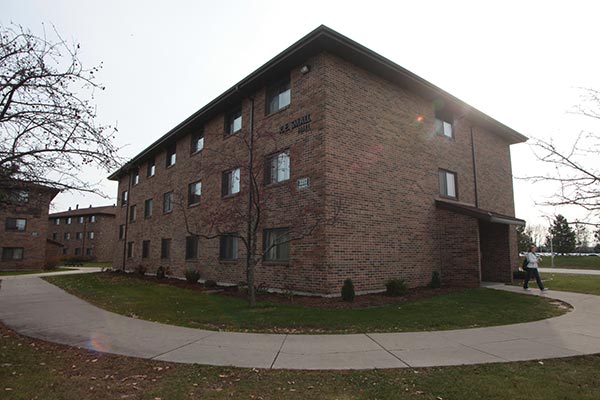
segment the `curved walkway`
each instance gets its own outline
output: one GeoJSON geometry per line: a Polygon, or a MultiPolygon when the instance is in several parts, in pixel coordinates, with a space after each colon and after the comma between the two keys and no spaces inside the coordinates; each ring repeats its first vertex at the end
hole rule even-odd
{"type": "MultiPolygon", "coordinates": [[[[38,278],[25,276],[18,279],[3,279],[0,288],[0,320],[9,327],[24,335],[97,351],[166,361],[244,367],[287,369],[367,369],[441,366],[529,360],[600,353],[600,296],[553,291],[546,292],[545,296],[573,304],[574,310],[562,316],[535,322],[495,327],[433,332],[331,335],[287,335],[220,332],[172,326],[122,316],[98,308],[38,278]]],[[[523,293],[521,288],[491,284],[491,288],[523,293]]],[[[533,290],[528,294],[539,295],[539,291],[533,290]]]]}

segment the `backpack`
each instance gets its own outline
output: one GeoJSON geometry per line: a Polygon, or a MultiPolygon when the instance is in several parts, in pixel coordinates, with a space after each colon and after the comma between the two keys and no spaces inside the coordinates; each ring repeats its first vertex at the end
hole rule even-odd
{"type": "Polygon", "coordinates": [[[527,272],[529,270],[528,265],[528,260],[527,256],[526,256],[522,263],[522,266],[521,266],[523,270],[527,272]]]}

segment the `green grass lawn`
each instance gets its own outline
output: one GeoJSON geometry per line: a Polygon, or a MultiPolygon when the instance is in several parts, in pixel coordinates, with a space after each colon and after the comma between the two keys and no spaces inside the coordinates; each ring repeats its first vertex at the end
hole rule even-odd
{"type": "MultiPolygon", "coordinates": [[[[580,269],[600,269],[600,257],[586,256],[577,257],[555,256],[554,259],[554,266],[557,268],[580,269]]],[[[543,261],[540,265],[541,268],[551,268],[551,257],[543,257],[543,261]]]]}
{"type": "Polygon", "coordinates": [[[121,314],[164,323],[189,327],[238,331],[312,333],[316,332],[337,333],[423,331],[501,325],[538,320],[559,315],[565,312],[546,299],[488,289],[471,289],[406,303],[363,309],[321,309],[261,302],[254,308],[250,308],[243,299],[215,294],[208,294],[142,280],[138,278],[108,273],[47,277],[48,281],[102,308],[121,314]]]}
{"type": "Polygon", "coordinates": [[[600,367],[600,355],[527,362],[437,368],[354,371],[299,371],[244,369],[168,363],[92,352],[81,349],[30,339],[11,332],[0,324],[0,397],[5,400],[28,399],[64,400],[147,399],[218,399],[356,400],[360,399],[403,400],[476,399],[495,400],[508,399],[553,400],[566,399],[595,400],[600,398],[600,385],[598,374],[600,367]]]}
{"type": "Polygon", "coordinates": [[[0,276],[22,275],[36,274],[41,273],[49,273],[65,271],[73,270],[76,268],[72,268],[60,267],[53,270],[42,270],[20,271],[0,271],[0,276]]]}
{"type": "MultiPolygon", "coordinates": [[[[567,291],[579,293],[584,293],[596,295],[600,295],[600,276],[590,275],[558,274],[542,273],[541,275],[545,286],[553,290],[567,291]]],[[[532,287],[536,287],[534,282],[532,287]]]]}

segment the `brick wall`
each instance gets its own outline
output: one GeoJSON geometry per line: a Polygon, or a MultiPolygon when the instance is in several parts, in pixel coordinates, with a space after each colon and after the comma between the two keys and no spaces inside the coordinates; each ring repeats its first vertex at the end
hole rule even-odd
{"type": "Polygon", "coordinates": [[[46,258],[46,247],[47,227],[49,204],[58,192],[54,190],[36,189],[31,188],[26,190],[29,193],[28,202],[20,205],[6,205],[0,206],[0,243],[2,248],[16,247],[23,248],[23,260],[0,260],[0,270],[16,270],[41,269],[44,265],[46,258]],[[22,218],[27,220],[25,232],[8,231],[5,229],[7,218],[22,218]]]}
{"type": "Polygon", "coordinates": [[[63,243],[64,247],[61,251],[61,256],[75,256],[77,248],[80,256],[86,256],[89,249],[95,261],[102,262],[109,262],[113,260],[114,256],[118,231],[115,225],[115,214],[100,213],[94,212],[94,208],[89,209],[75,209],[70,211],[51,214],[48,221],[48,239],[54,240],[63,243]],[[97,222],[90,222],[89,216],[95,216],[97,222]],[[65,239],[65,233],[70,233],[70,239],[65,239]],[[71,217],[71,224],[67,224],[67,217],[71,217]],[[60,224],[56,225],[55,220],[60,217],[60,224]],[[89,236],[90,232],[94,233],[92,240],[89,236]],[[78,222],[80,217],[83,217],[83,223],[78,222]],[[78,239],[78,232],[82,237],[78,239]]]}
{"type": "MultiPolygon", "coordinates": [[[[480,207],[512,216],[513,207],[509,144],[495,134],[473,125],[468,115],[455,110],[454,139],[434,134],[434,101],[423,98],[326,52],[305,61],[312,67],[310,73],[303,75],[299,65],[291,70],[292,101],[288,108],[269,116],[264,115],[265,90],[254,93],[256,134],[261,137],[257,144],[257,168],[261,169],[264,156],[278,150],[289,149],[291,157],[291,178],[288,184],[260,188],[262,207],[258,248],[262,246],[262,229],[308,225],[317,217],[332,218],[339,201],[343,210],[336,225],[321,226],[309,237],[291,244],[290,262],[285,264],[260,263],[256,270],[256,283],[275,288],[337,295],[345,278],[352,278],[358,291],[381,291],[389,278],[405,279],[410,286],[426,286],[434,271],[441,271],[445,282],[469,286],[479,284],[479,232],[477,219],[437,210],[434,202],[439,196],[438,170],[445,169],[457,173],[458,201],[469,205],[476,202],[470,129],[474,132],[480,207]],[[297,129],[280,135],[279,126],[307,114],[311,115],[311,132],[299,133],[297,129]],[[311,189],[302,193],[294,190],[298,178],[310,177],[311,189]]],[[[127,269],[143,263],[153,273],[159,265],[167,266],[178,276],[187,268],[199,268],[202,278],[234,283],[245,280],[244,253],[241,243],[238,262],[220,262],[218,240],[201,239],[199,259],[184,260],[186,224],[191,232],[214,233],[213,222],[223,232],[245,232],[244,217],[248,183],[242,170],[241,193],[231,198],[221,199],[221,171],[243,164],[246,154],[239,140],[249,132],[250,100],[243,101],[243,130],[232,137],[223,137],[224,112],[204,122],[205,148],[200,154],[190,154],[191,134],[201,126],[194,123],[176,139],[177,165],[165,168],[165,146],[155,154],[156,176],[146,178],[146,163],[140,163],[140,183],[129,190],[129,205],[136,205],[138,219],[128,226],[127,240],[119,241],[115,265],[121,266],[126,242],[134,242],[134,255],[124,263],[127,269]],[[187,184],[202,180],[202,204],[189,208],[185,203],[187,184]],[[163,193],[173,190],[179,201],[172,213],[162,213],[163,193]],[[160,238],[171,238],[171,258],[160,260],[160,238]],[[144,219],[144,201],[150,198],[154,201],[154,215],[144,219]],[[150,240],[150,257],[141,258],[142,240],[150,240]]],[[[125,224],[127,207],[118,207],[116,225],[125,224]]],[[[127,188],[127,177],[121,177],[119,195],[127,188]]],[[[510,240],[517,240],[510,230],[510,240]]],[[[516,250],[510,241],[509,250],[516,250]]]]}

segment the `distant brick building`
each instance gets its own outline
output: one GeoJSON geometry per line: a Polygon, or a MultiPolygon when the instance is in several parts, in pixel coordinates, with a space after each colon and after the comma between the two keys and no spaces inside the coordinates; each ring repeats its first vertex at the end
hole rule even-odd
{"type": "Polygon", "coordinates": [[[113,260],[116,242],[116,227],[115,223],[116,207],[112,206],[81,208],[77,207],[63,212],[53,213],[48,216],[48,239],[63,244],[61,256],[86,256],[100,262],[109,262],[113,260]]]}
{"type": "Polygon", "coordinates": [[[0,216],[3,226],[0,232],[0,245],[1,249],[0,270],[11,271],[38,269],[43,268],[48,260],[52,258],[60,244],[47,242],[48,216],[49,205],[53,198],[58,194],[59,190],[43,186],[16,182],[9,188],[0,189],[0,216]]]}
{"type": "Polygon", "coordinates": [[[266,250],[262,261],[256,268],[256,284],[271,288],[336,296],[345,278],[352,278],[358,291],[381,291],[389,278],[405,279],[411,286],[426,286],[435,270],[448,285],[477,286],[481,280],[510,281],[517,265],[516,226],[525,222],[515,218],[509,145],[522,142],[527,138],[394,63],[322,25],[171,130],[109,177],[119,182],[119,205],[116,218],[120,236],[113,264],[131,269],[142,263],[152,272],[161,264],[181,276],[186,268],[198,268],[203,278],[233,283],[245,280],[244,251],[237,234],[247,228],[237,212],[247,203],[248,184],[258,184],[261,206],[259,247],[266,250]],[[262,139],[255,144],[255,168],[262,170],[261,180],[250,183],[244,163],[248,152],[241,144],[251,131],[262,139]],[[292,242],[282,240],[299,226],[329,220],[340,212],[334,224],[315,224],[311,235],[292,242]],[[195,231],[218,233],[220,238],[195,237],[195,231]]]}

